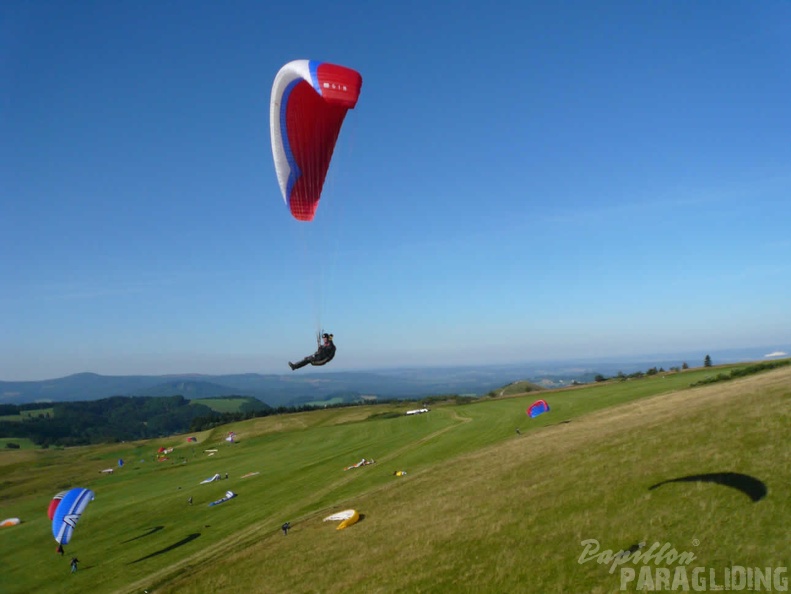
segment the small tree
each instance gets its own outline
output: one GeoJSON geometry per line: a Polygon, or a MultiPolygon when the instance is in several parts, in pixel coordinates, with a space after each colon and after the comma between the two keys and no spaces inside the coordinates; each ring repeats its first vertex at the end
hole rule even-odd
{"type": "Polygon", "coordinates": [[[601,374],[596,374],[594,378],[594,381],[597,382],[602,382],[606,381],[606,377],[601,374]]]}
{"type": "Polygon", "coordinates": [[[690,368],[686,362],[683,362],[682,366],[682,370],[686,370],[690,368]]]}
{"type": "Polygon", "coordinates": [[[712,361],[710,355],[707,354],[704,360],[704,367],[711,367],[712,365],[712,361]]]}

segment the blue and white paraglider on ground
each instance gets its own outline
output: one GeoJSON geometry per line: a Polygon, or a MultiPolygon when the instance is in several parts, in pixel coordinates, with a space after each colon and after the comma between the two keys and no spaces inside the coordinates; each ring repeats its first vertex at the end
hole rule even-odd
{"type": "Polygon", "coordinates": [[[215,506],[223,503],[237,496],[237,494],[232,491],[228,490],[230,491],[227,491],[224,497],[208,504],[210,506],[215,506]]]}

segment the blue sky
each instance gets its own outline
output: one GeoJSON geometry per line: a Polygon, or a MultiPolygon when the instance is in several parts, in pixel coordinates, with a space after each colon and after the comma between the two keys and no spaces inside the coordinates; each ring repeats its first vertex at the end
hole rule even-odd
{"type": "Polygon", "coordinates": [[[339,351],[331,369],[509,362],[791,344],[791,4],[784,2],[373,2],[7,2],[0,9],[0,380],[44,379],[84,371],[111,374],[290,372],[285,364],[311,352],[317,324],[335,333],[339,351]],[[282,64],[303,57],[351,66],[364,76],[360,101],[344,123],[316,220],[311,225],[292,221],[279,192],[270,149],[268,115],[271,83],[282,64]]]}

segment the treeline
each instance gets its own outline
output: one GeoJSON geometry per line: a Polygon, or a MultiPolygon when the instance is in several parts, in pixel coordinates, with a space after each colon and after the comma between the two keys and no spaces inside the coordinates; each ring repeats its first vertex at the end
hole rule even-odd
{"type": "Polygon", "coordinates": [[[690,387],[705,385],[734,379],[751,375],[765,371],[785,366],[791,364],[791,360],[787,359],[768,362],[764,362],[751,365],[741,368],[733,369],[728,373],[720,373],[715,376],[708,377],[690,384],[690,387]]]}
{"type": "MultiPolygon", "coordinates": [[[[68,402],[47,404],[44,410],[42,404],[0,405],[0,416],[17,416],[23,411],[42,411],[38,414],[26,415],[23,420],[0,420],[0,437],[25,438],[42,447],[83,445],[148,439],[176,434],[198,432],[233,422],[279,414],[290,414],[323,409],[367,405],[365,401],[271,407],[259,402],[242,403],[238,412],[217,412],[206,406],[178,395],[166,397],[131,397],[119,396],[93,401],[68,402]]],[[[476,397],[468,397],[453,394],[428,397],[422,400],[424,406],[441,402],[464,404],[475,401],[476,397]]],[[[403,404],[409,401],[393,398],[376,400],[377,404],[397,403],[403,404]]],[[[228,399],[243,398],[239,396],[227,396],[228,399]]]]}
{"type": "MultiPolygon", "coordinates": [[[[733,369],[728,373],[723,372],[718,374],[690,384],[691,387],[723,381],[738,378],[773,369],[791,364],[791,359],[778,360],[758,363],[733,369]]],[[[662,368],[653,367],[645,371],[638,371],[627,375],[620,371],[613,377],[609,378],[601,374],[596,374],[595,379],[596,382],[602,382],[612,380],[625,381],[631,379],[639,379],[648,376],[653,376],[666,371],[662,368]]],[[[679,367],[670,367],[668,371],[673,372],[677,372],[689,369],[689,365],[685,362],[679,367]]],[[[706,355],[704,362],[704,368],[710,368],[713,366],[710,356],[706,355]]]]}
{"type": "MultiPolygon", "coordinates": [[[[625,381],[631,379],[639,379],[648,376],[653,376],[661,373],[665,373],[665,369],[662,367],[657,367],[655,366],[645,371],[637,371],[630,374],[625,374],[621,371],[611,378],[609,378],[601,374],[596,374],[594,378],[594,382],[603,382],[611,379],[615,379],[619,381],[625,381]]],[[[685,362],[680,366],[671,366],[668,371],[673,372],[677,372],[689,369],[689,365],[685,362]]]]}
{"type": "MultiPolygon", "coordinates": [[[[43,447],[54,445],[69,446],[145,439],[187,432],[194,419],[208,415],[213,411],[203,404],[193,404],[182,396],[156,397],[134,397],[117,396],[99,400],[48,404],[49,412],[27,417],[21,421],[0,421],[0,437],[26,438],[43,447]]],[[[23,410],[35,410],[31,405],[0,405],[0,415],[17,415],[23,410]]]]}
{"type": "MultiPolygon", "coordinates": [[[[314,405],[281,406],[275,409],[252,399],[240,405],[238,412],[217,412],[207,406],[177,395],[166,397],[128,397],[118,396],[99,400],[48,404],[48,409],[42,409],[42,404],[0,405],[0,416],[15,416],[24,411],[43,411],[38,414],[25,416],[23,420],[12,421],[8,420],[0,421],[0,437],[27,438],[41,447],[58,446],[70,446],[138,440],[191,432],[197,432],[234,422],[277,414],[289,414],[328,408],[362,405],[364,402],[314,405]]],[[[226,399],[237,399],[241,396],[227,396],[226,399]]]]}
{"type": "MultiPolygon", "coordinates": [[[[369,405],[371,402],[359,401],[353,402],[343,402],[331,404],[308,404],[293,406],[281,406],[264,410],[241,412],[228,412],[224,413],[214,412],[206,416],[195,418],[189,428],[189,432],[197,432],[206,430],[229,423],[273,415],[290,414],[332,408],[337,408],[369,405]]],[[[451,402],[455,404],[465,404],[476,401],[478,397],[470,397],[452,394],[431,396],[421,400],[423,406],[445,402],[451,402]]],[[[390,404],[394,403],[402,405],[411,401],[394,398],[387,399],[377,399],[375,404],[390,404]]],[[[370,418],[389,418],[391,413],[374,413],[370,418]]],[[[394,416],[401,416],[402,413],[398,413],[394,416]]]]}
{"type": "MultiPolygon", "coordinates": [[[[198,416],[192,419],[187,430],[189,432],[198,432],[206,430],[229,423],[278,414],[282,414],[314,410],[325,407],[321,406],[300,405],[302,406],[290,407],[280,406],[276,408],[272,408],[234,412],[220,412],[209,410],[209,414],[198,416]]],[[[339,404],[326,407],[327,408],[335,406],[352,406],[349,404],[339,404]]]]}
{"type": "MultiPolygon", "coordinates": [[[[275,408],[235,412],[226,412],[222,413],[214,411],[207,415],[194,418],[189,428],[189,432],[198,432],[214,428],[225,424],[274,415],[289,414],[332,408],[336,408],[356,406],[361,406],[369,403],[358,401],[356,402],[343,402],[331,404],[307,404],[292,406],[279,406],[275,408]]],[[[378,405],[390,400],[377,400],[378,405]]]]}

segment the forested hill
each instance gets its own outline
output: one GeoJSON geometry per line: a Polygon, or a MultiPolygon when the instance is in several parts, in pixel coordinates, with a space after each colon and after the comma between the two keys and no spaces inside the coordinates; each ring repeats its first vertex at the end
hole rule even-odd
{"type": "Polygon", "coordinates": [[[213,407],[211,401],[193,402],[181,396],[155,397],[132,397],[116,396],[93,401],[64,402],[45,405],[0,405],[0,437],[11,438],[26,438],[41,446],[58,445],[65,446],[144,439],[179,433],[184,433],[207,424],[221,422],[232,417],[242,418],[272,411],[271,407],[253,398],[245,397],[234,397],[226,399],[216,399],[219,405],[213,407]],[[233,401],[232,412],[228,412],[228,401],[233,401]]]}
{"type": "Polygon", "coordinates": [[[519,366],[515,367],[452,368],[392,370],[377,372],[315,372],[287,375],[239,374],[231,375],[121,376],[105,376],[92,373],[82,373],[60,378],[36,381],[0,381],[0,402],[13,404],[96,400],[113,396],[161,396],[180,395],[193,399],[233,395],[250,396],[274,406],[294,406],[305,402],[330,399],[339,394],[352,394],[356,400],[363,395],[376,396],[380,399],[398,398],[405,399],[419,398],[439,394],[483,394],[511,382],[531,376],[530,370],[519,366]]]}

